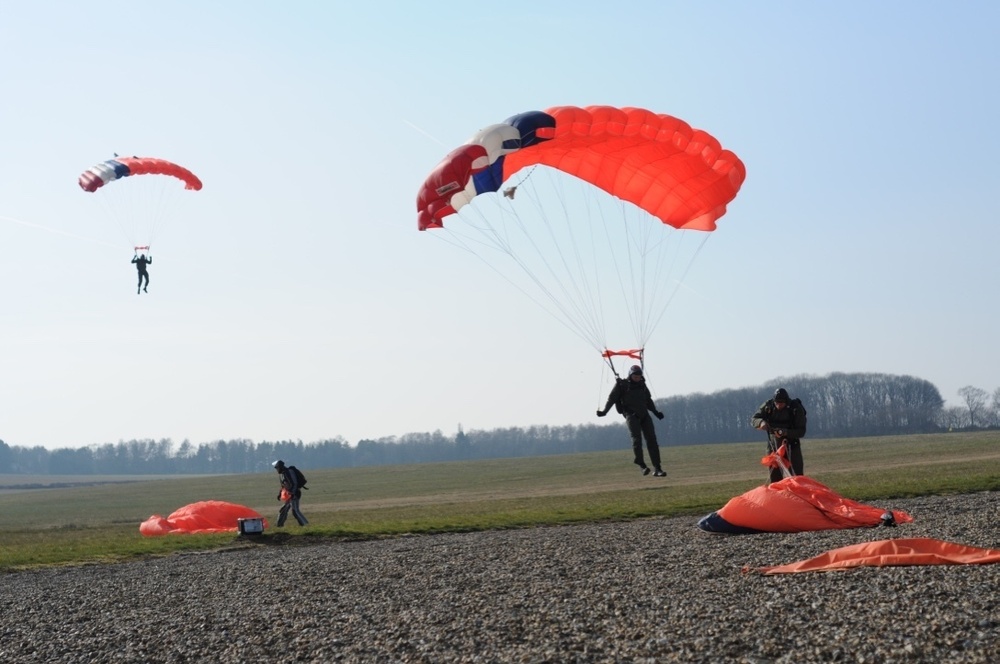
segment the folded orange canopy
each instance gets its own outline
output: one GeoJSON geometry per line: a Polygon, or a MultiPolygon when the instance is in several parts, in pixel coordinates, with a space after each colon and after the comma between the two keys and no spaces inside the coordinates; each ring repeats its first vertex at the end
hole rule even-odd
{"type": "Polygon", "coordinates": [[[743,572],[756,572],[767,575],[819,571],[843,570],[864,566],[890,566],[1000,563],[1000,550],[979,548],[928,538],[909,538],[868,542],[831,550],[816,557],[785,565],[757,568],[744,567],[743,572]]]}
{"type": "MultiPolygon", "coordinates": [[[[165,518],[159,515],[153,515],[140,525],[140,533],[146,537],[172,534],[194,534],[238,531],[238,518],[263,518],[261,514],[248,507],[228,502],[211,500],[193,503],[180,508],[165,518]]],[[[267,521],[263,520],[264,526],[267,527],[267,521]]]]}

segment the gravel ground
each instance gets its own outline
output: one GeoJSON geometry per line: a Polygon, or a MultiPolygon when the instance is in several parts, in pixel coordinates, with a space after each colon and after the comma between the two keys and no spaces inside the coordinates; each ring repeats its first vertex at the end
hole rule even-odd
{"type": "Polygon", "coordinates": [[[300,546],[237,542],[227,550],[108,565],[90,565],[5,574],[3,578],[0,662],[74,663],[109,662],[586,662],[1000,662],[1000,565],[863,568],[845,572],[768,576],[742,573],[741,568],[794,562],[840,546],[894,537],[932,537],[984,548],[1000,548],[1000,493],[987,493],[895,501],[891,507],[911,512],[916,522],[895,528],[738,536],[709,535],[697,529],[691,517],[480,533],[406,537],[366,542],[332,541],[300,546]]]}

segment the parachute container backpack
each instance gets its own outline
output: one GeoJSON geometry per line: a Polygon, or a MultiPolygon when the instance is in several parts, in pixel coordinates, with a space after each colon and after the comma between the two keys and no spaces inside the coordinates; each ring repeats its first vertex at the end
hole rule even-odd
{"type": "Polygon", "coordinates": [[[747,177],[744,163],[709,134],[675,117],[639,108],[562,106],[522,113],[482,129],[448,155],[429,174],[417,194],[417,229],[475,256],[593,348],[616,374],[613,358],[642,361],[647,344],[682,285],[693,262],[747,177]]]}

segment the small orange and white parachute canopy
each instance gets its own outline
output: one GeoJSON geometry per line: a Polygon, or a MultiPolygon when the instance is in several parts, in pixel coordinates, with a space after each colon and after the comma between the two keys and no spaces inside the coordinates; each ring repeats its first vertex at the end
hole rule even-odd
{"type": "MultiPolygon", "coordinates": [[[[148,537],[172,534],[200,534],[238,531],[238,520],[244,518],[264,518],[258,512],[248,507],[222,501],[210,500],[189,504],[175,511],[165,518],[159,515],[152,515],[140,525],[140,533],[148,537]]],[[[264,527],[267,528],[267,522],[263,519],[264,527]]]]}
{"type": "Polygon", "coordinates": [[[790,564],[752,569],[748,567],[743,568],[743,572],[756,572],[767,575],[820,571],[846,570],[864,566],[948,565],[961,564],[981,564],[1000,563],[1000,550],[979,548],[928,538],[909,538],[876,541],[863,543],[832,550],[815,557],[790,564]]]}

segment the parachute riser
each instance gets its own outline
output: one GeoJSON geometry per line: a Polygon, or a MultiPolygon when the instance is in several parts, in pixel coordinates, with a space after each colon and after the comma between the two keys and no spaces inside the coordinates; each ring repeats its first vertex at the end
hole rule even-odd
{"type": "MultiPolygon", "coordinates": [[[[779,452],[782,446],[782,441],[773,436],[772,432],[769,430],[767,431],[768,447],[769,453],[773,454],[774,459],[782,473],[782,477],[786,479],[795,475],[794,471],[791,469],[790,464],[779,452]]],[[[784,449],[788,450],[787,445],[784,449]]]]}
{"type": "Polygon", "coordinates": [[[639,365],[645,374],[644,359],[644,348],[622,351],[613,351],[606,348],[602,353],[602,356],[608,364],[612,372],[617,380],[621,380],[621,377],[617,371],[615,366],[611,358],[616,355],[620,355],[639,360],[639,365]]]}

